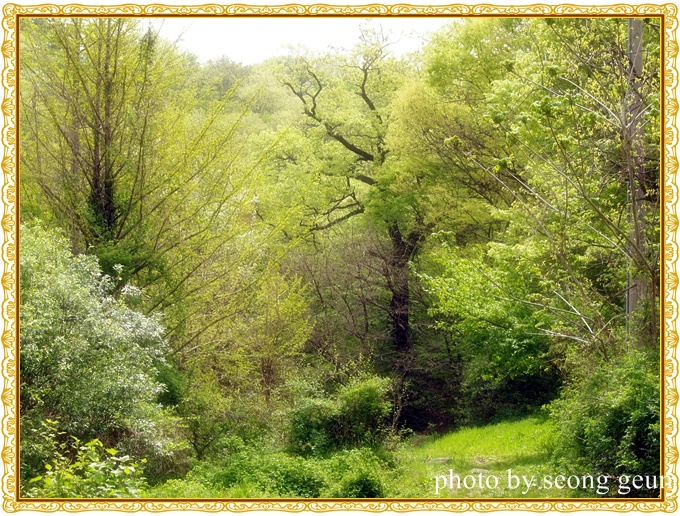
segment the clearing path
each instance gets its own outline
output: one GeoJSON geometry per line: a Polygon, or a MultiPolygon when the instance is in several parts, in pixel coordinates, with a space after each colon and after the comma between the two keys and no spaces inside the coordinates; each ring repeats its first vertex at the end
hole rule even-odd
{"type": "Polygon", "coordinates": [[[534,416],[517,421],[505,422],[474,428],[465,428],[439,437],[429,437],[418,444],[407,444],[398,452],[401,465],[397,481],[398,497],[441,498],[547,498],[574,496],[568,487],[560,489],[555,486],[555,473],[549,463],[554,444],[554,431],[549,421],[534,416]]]}

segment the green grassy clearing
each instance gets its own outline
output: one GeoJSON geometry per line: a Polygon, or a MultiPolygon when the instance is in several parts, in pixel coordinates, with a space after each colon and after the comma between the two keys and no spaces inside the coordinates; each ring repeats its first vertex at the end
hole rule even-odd
{"type": "Polygon", "coordinates": [[[399,449],[397,456],[400,467],[397,497],[483,498],[500,497],[531,497],[541,498],[570,496],[570,489],[549,489],[542,479],[556,476],[550,466],[549,461],[554,442],[554,435],[550,422],[542,418],[531,417],[525,419],[474,428],[467,428],[439,437],[416,438],[399,449]],[[518,476],[521,483],[516,489],[509,488],[508,469],[518,476]],[[522,476],[535,479],[535,485],[528,489],[522,480],[522,476]],[[448,485],[444,488],[444,478],[439,478],[440,492],[436,493],[436,476],[444,476],[448,485]],[[454,476],[455,489],[448,488],[451,479],[450,470],[454,476]],[[494,488],[494,481],[491,477],[498,478],[498,486],[494,488]],[[459,489],[455,475],[459,476],[461,484],[459,489]],[[470,476],[466,489],[464,482],[466,476],[470,476]],[[484,485],[480,488],[480,474],[484,485]],[[472,476],[476,480],[473,488],[472,476]]]}

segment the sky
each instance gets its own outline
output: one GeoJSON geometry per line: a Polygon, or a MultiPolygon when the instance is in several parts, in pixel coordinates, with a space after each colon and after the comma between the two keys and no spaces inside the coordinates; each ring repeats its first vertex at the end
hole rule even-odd
{"type": "Polygon", "coordinates": [[[415,50],[421,46],[424,36],[451,21],[444,18],[384,18],[378,19],[336,18],[263,18],[169,18],[161,21],[161,35],[198,57],[203,62],[225,56],[236,62],[246,65],[253,64],[274,56],[287,54],[289,48],[302,46],[316,52],[322,52],[331,48],[350,48],[357,40],[360,26],[367,23],[389,32],[395,42],[391,48],[394,53],[401,54],[415,50]]]}

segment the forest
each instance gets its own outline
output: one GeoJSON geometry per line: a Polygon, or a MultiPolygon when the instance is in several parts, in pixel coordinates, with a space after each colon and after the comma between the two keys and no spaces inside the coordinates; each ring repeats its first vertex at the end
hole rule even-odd
{"type": "Polygon", "coordinates": [[[413,53],[392,53],[393,36],[372,19],[344,49],[313,52],[300,48],[256,64],[242,65],[226,57],[202,63],[140,18],[24,18],[19,25],[20,493],[27,498],[258,498],[660,497],[660,219],[661,71],[659,18],[453,18],[413,53]],[[512,473],[540,479],[525,489],[503,483],[512,473]],[[453,486],[453,474],[478,478],[476,486],[453,486]],[[558,476],[596,479],[591,485],[556,482],[558,476]],[[643,484],[628,482],[635,474],[648,480],[643,484]]]}

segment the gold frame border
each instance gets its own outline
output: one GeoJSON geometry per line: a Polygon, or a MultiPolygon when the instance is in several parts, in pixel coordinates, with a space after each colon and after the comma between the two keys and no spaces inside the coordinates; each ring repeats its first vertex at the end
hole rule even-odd
{"type": "Polygon", "coordinates": [[[676,384],[678,373],[677,347],[679,340],[677,328],[679,308],[677,291],[679,283],[677,264],[679,252],[677,233],[680,225],[676,205],[679,199],[677,175],[679,164],[677,151],[679,130],[677,117],[680,106],[676,92],[679,78],[677,59],[679,48],[676,32],[678,27],[677,7],[673,4],[555,5],[540,4],[519,6],[453,4],[449,5],[371,4],[362,5],[298,4],[277,5],[209,4],[196,6],[152,4],[98,5],[62,5],[46,4],[27,6],[6,3],[3,8],[1,25],[4,36],[0,48],[3,64],[0,80],[3,91],[1,141],[2,152],[0,194],[2,201],[0,256],[2,263],[1,285],[2,345],[1,363],[3,408],[1,421],[3,474],[1,479],[2,507],[6,512],[33,510],[41,512],[103,510],[130,512],[141,511],[195,510],[204,512],[271,510],[291,512],[311,511],[316,512],[358,510],[371,512],[432,510],[488,512],[502,510],[523,510],[539,512],[567,512],[587,510],[670,512],[678,511],[678,449],[676,445],[678,430],[677,408],[679,396],[676,384]],[[440,16],[463,17],[488,16],[561,17],[626,16],[660,17],[662,21],[662,59],[664,67],[661,107],[663,113],[661,167],[663,171],[662,191],[664,202],[661,218],[662,249],[663,334],[661,352],[663,361],[662,420],[664,443],[661,451],[666,486],[660,499],[398,499],[354,500],[245,499],[231,500],[191,499],[173,500],[149,499],[63,500],[19,498],[17,474],[18,356],[18,269],[16,260],[18,241],[18,158],[17,147],[18,107],[17,97],[18,21],[21,16],[71,17],[76,16],[189,17],[206,16],[244,17],[339,16],[361,17],[378,16],[440,16]]]}

